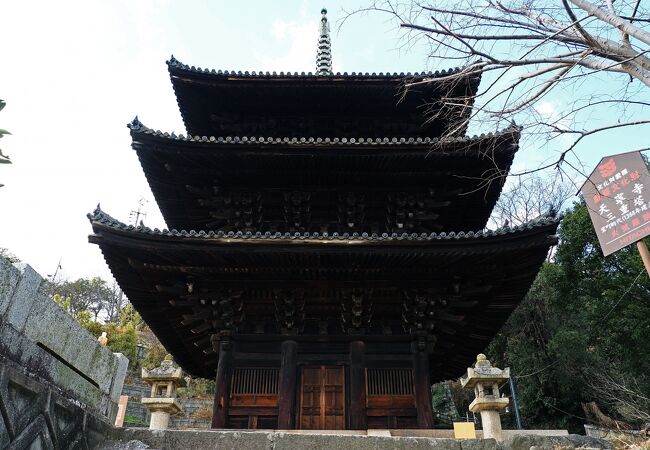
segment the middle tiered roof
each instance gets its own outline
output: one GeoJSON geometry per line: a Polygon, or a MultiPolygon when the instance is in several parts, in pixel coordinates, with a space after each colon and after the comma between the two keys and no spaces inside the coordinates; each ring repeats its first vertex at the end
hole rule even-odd
{"type": "Polygon", "coordinates": [[[178,136],[149,129],[136,119],[130,125],[133,144],[151,188],[168,226],[174,228],[235,231],[382,232],[429,232],[482,229],[488,220],[518,147],[519,128],[511,127],[499,133],[466,138],[306,138],[178,136]]]}

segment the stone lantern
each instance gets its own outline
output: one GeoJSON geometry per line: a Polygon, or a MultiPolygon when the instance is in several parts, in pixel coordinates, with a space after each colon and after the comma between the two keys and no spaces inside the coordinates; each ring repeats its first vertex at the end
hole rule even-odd
{"type": "Polygon", "coordinates": [[[168,355],[160,366],[150,370],[142,368],[142,380],[151,385],[151,398],[142,398],[142,402],[151,414],[150,429],[167,429],[170,415],[181,412],[181,408],[176,399],[176,388],[186,385],[183,377],[181,368],[174,366],[170,356],[168,355]]]}
{"type": "Polygon", "coordinates": [[[510,376],[509,367],[502,370],[492,366],[490,362],[484,354],[478,354],[474,368],[467,368],[467,374],[460,379],[462,387],[470,388],[474,388],[476,397],[469,406],[469,410],[474,413],[479,412],[481,417],[484,438],[493,438],[499,441],[503,441],[502,431],[499,412],[507,407],[509,403],[509,398],[499,396],[499,386],[507,382],[510,376]]]}

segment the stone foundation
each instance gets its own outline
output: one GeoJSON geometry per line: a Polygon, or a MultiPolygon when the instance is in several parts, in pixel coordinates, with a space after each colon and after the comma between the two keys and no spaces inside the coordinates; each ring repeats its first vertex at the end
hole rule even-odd
{"type": "Polygon", "coordinates": [[[93,449],[111,435],[114,429],[111,423],[104,417],[97,415],[76,399],[54,385],[47,379],[43,378],[4,358],[0,358],[0,448],[21,449],[93,449]]]}
{"type": "Polygon", "coordinates": [[[105,442],[99,449],[106,450],[129,449],[156,449],[177,450],[189,448],[196,449],[276,450],[331,449],[360,450],[397,450],[401,449],[416,450],[420,449],[437,450],[529,450],[534,446],[539,450],[570,450],[578,448],[609,449],[609,444],[603,441],[583,436],[573,435],[551,437],[518,435],[507,439],[500,445],[493,439],[480,439],[460,440],[441,438],[384,436],[369,432],[348,430],[344,431],[292,431],[288,432],[273,431],[165,430],[131,429],[121,429],[118,440],[105,442]]]}

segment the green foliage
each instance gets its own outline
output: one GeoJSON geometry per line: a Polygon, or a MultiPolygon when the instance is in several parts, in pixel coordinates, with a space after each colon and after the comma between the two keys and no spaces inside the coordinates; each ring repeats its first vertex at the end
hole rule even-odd
{"type": "Polygon", "coordinates": [[[143,319],[135,309],[131,303],[127,303],[123,308],[119,310],[118,317],[120,326],[124,326],[131,325],[137,329],[140,329],[144,323],[143,319]]]}
{"type": "Polygon", "coordinates": [[[447,396],[443,385],[439,383],[434,385],[433,385],[431,390],[432,392],[432,403],[434,410],[439,410],[445,405],[447,400],[447,396]]]}
{"type": "Polygon", "coordinates": [[[126,304],[126,300],[116,284],[111,285],[100,277],[82,278],[72,281],[66,281],[50,284],[49,291],[53,296],[57,295],[66,299],[66,306],[64,309],[70,313],[73,317],[77,318],[79,313],[83,311],[87,311],[91,312],[95,321],[100,319],[116,323],[121,323],[124,327],[124,322],[136,320],[136,317],[129,317],[137,314],[131,308],[122,321],[120,322],[119,314],[126,304]]]}
{"type": "Polygon", "coordinates": [[[452,420],[458,418],[458,412],[454,403],[449,386],[449,382],[441,382],[433,385],[431,389],[433,410],[436,415],[435,421],[438,423],[445,423],[447,426],[451,426],[452,420]]]}
{"type": "Polygon", "coordinates": [[[102,332],[107,330],[104,329],[104,325],[99,322],[93,321],[90,313],[86,311],[81,314],[82,318],[79,320],[80,324],[90,332],[93,336],[97,337],[101,336],[102,332]]]}
{"type": "Polygon", "coordinates": [[[18,263],[22,261],[15,255],[6,248],[0,247],[0,257],[1,257],[5,259],[10,263],[18,263]]]}
{"type": "Polygon", "coordinates": [[[107,323],[104,330],[109,338],[108,347],[114,352],[123,353],[131,361],[136,361],[137,351],[137,345],[138,341],[136,331],[134,326],[128,326],[124,327],[111,323],[107,323]]]}
{"type": "Polygon", "coordinates": [[[130,415],[125,415],[124,419],[124,423],[141,424],[146,424],[146,421],[136,416],[130,415]]]}
{"type": "Polygon", "coordinates": [[[59,294],[54,294],[52,298],[54,302],[66,312],[76,318],[76,316],[72,314],[70,304],[71,304],[70,299],[59,294]]]}
{"type": "Polygon", "coordinates": [[[216,387],[215,381],[201,378],[189,378],[187,386],[177,390],[177,394],[179,398],[213,398],[216,387]]]}
{"type": "Polygon", "coordinates": [[[68,308],[71,313],[76,316],[80,311],[90,310],[99,312],[100,306],[104,297],[108,297],[106,282],[98,277],[88,279],[83,278],[72,281],[66,281],[54,287],[54,292],[59,295],[66,298],[69,302],[68,308]]]}
{"type": "Polygon", "coordinates": [[[488,354],[498,365],[511,367],[517,383],[517,394],[526,427],[534,428],[566,428],[579,433],[585,420],[582,404],[595,401],[603,412],[610,417],[634,424],[638,419],[595,394],[595,373],[623,374],[633,380],[640,392],[650,392],[650,360],[646,356],[650,334],[650,293],[648,279],[635,246],[630,246],[608,257],[603,257],[585,205],[579,202],[565,215],[559,231],[560,242],[555,255],[555,261],[544,265],[525,300],[509,319],[488,350],[488,354]]]}
{"type": "Polygon", "coordinates": [[[458,414],[462,417],[466,416],[469,410],[469,406],[474,398],[474,394],[473,390],[462,388],[461,383],[457,381],[449,381],[447,385],[448,385],[450,392],[453,404],[458,414]]]}
{"type": "Polygon", "coordinates": [[[151,346],[146,353],[144,358],[142,362],[142,367],[149,369],[152,369],[159,366],[165,358],[167,354],[167,352],[163,346],[158,343],[158,344],[151,346]]]}
{"type": "Polygon", "coordinates": [[[115,316],[119,318],[119,323],[98,321],[98,313],[104,308],[106,303],[115,298],[115,293],[104,280],[97,277],[90,279],[79,279],[71,282],[67,281],[60,284],[51,286],[51,290],[56,292],[52,298],[61,308],[77,320],[89,333],[98,338],[103,332],[107,333],[108,341],[107,345],[112,351],[124,354],[131,362],[130,367],[136,367],[138,337],[136,329],[142,324],[142,319],[129,303],[115,312],[115,316]]]}

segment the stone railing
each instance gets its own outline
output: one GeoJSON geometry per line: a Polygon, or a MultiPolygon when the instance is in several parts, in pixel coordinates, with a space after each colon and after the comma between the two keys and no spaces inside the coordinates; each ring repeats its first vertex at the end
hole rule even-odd
{"type": "MultiPolygon", "coordinates": [[[[64,448],[91,435],[98,437],[111,428],[117,412],[117,406],[129,360],[121,354],[114,354],[67,314],[43,291],[45,280],[27,264],[12,264],[0,256],[0,449],[9,444],[20,447],[34,439],[48,439],[58,448],[64,448]]],[[[48,449],[49,444],[41,443],[48,449]]]]}

